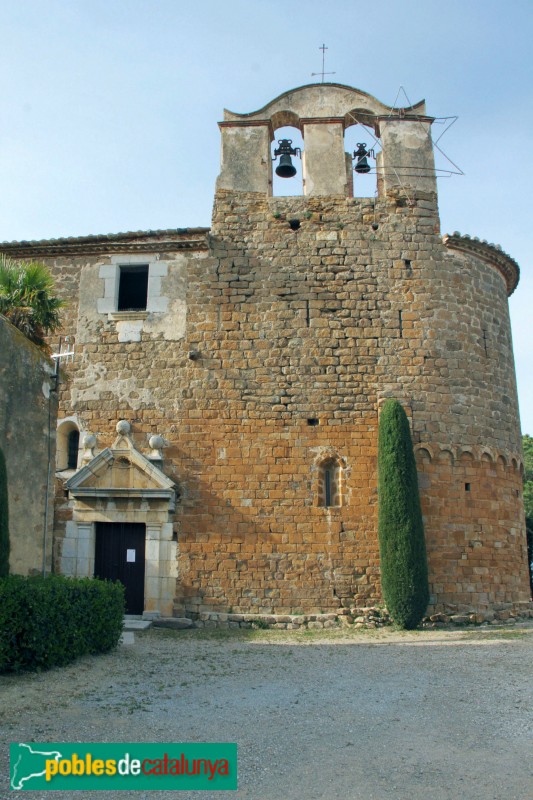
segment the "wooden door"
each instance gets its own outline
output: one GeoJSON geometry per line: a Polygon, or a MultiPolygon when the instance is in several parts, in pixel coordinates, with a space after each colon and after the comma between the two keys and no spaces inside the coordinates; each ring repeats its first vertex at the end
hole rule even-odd
{"type": "Polygon", "coordinates": [[[95,567],[94,572],[95,577],[111,580],[119,580],[125,585],[126,613],[133,614],[142,614],[144,610],[145,545],[145,525],[140,523],[96,523],[95,567]]]}

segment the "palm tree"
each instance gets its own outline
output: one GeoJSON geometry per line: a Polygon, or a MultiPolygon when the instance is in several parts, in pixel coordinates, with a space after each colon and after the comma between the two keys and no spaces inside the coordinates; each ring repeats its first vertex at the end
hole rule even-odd
{"type": "Polygon", "coordinates": [[[33,342],[44,350],[49,350],[44,338],[46,334],[54,332],[61,326],[60,311],[65,302],[53,294],[54,284],[52,277],[44,264],[34,261],[26,262],[14,260],[4,255],[0,255],[0,312],[14,325],[18,328],[33,342]]]}

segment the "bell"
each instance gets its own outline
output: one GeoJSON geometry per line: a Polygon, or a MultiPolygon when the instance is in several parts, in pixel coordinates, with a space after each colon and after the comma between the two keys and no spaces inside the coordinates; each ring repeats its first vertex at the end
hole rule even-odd
{"type": "Polygon", "coordinates": [[[278,157],[280,157],[280,162],[275,171],[278,176],[282,178],[291,178],[295,176],[297,171],[293,164],[292,165],[291,155],[301,156],[301,151],[299,147],[293,148],[291,139],[280,139],[278,142],[279,147],[274,150],[274,160],[278,157]]]}
{"type": "Polygon", "coordinates": [[[290,178],[295,176],[297,171],[292,162],[290,154],[282,154],[280,157],[280,162],[278,166],[275,171],[276,175],[282,178],[290,178]]]}
{"type": "Polygon", "coordinates": [[[354,168],[357,173],[364,174],[369,173],[371,168],[367,161],[366,157],[360,157],[357,162],[355,168],[354,168]]]}
{"type": "Polygon", "coordinates": [[[362,143],[357,143],[358,147],[358,150],[354,152],[354,158],[358,158],[354,169],[357,173],[362,174],[366,174],[370,172],[370,166],[368,163],[366,156],[374,154],[366,150],[366,144],[362,143]]]}

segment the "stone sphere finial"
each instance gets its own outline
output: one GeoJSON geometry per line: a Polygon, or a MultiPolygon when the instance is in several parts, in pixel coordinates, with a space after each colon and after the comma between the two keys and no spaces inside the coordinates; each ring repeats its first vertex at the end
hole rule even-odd
{"type": "Polygon", "coordinates": [[[82,447],[86,449],[92,450],[96,444],[96,436],[91,433],[86,433],[82,440],[82,447]]]}
{"type": "Polygon", "coordinates": [[[150,436],[149,443],[150,447],[154,450],[160,450],[164,447],[165,443],[163,437],[157,434],[150,436]]]}
{"type": "Polygon", "coordinates": [[[131,429],[131,427],[130,423],[126,420],[121,420],[116,424],[116,429],[117,433],[121,435],[125,435],[129,433],[131,429]]]}

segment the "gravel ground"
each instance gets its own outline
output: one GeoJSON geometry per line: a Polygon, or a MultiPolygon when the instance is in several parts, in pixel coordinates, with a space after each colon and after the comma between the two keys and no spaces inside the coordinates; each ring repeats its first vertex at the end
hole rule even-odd
{"type": "MultiPolygon", "coordinates": [[[[509,629],[488,628],[404,633],[389,631],[174,631],[155,629],[135,634],[135,643],[104,656],[85,658],[68,667],[43,673],[0,677],[0,726],[3,742],[0,753],[0,799],[14,798],[8,787],[8,741],[91,741],[142,742],[237,741],[239,746],[239,789],[235,792],[96,792],[76,791],[75,798],[135,800],[237,797],[258,800],[428,800],[530,800],[533,796],[533,626],[509,629]]],[[[49,792],[26,792],[28,800],[49,800],[49,792]]]]}

